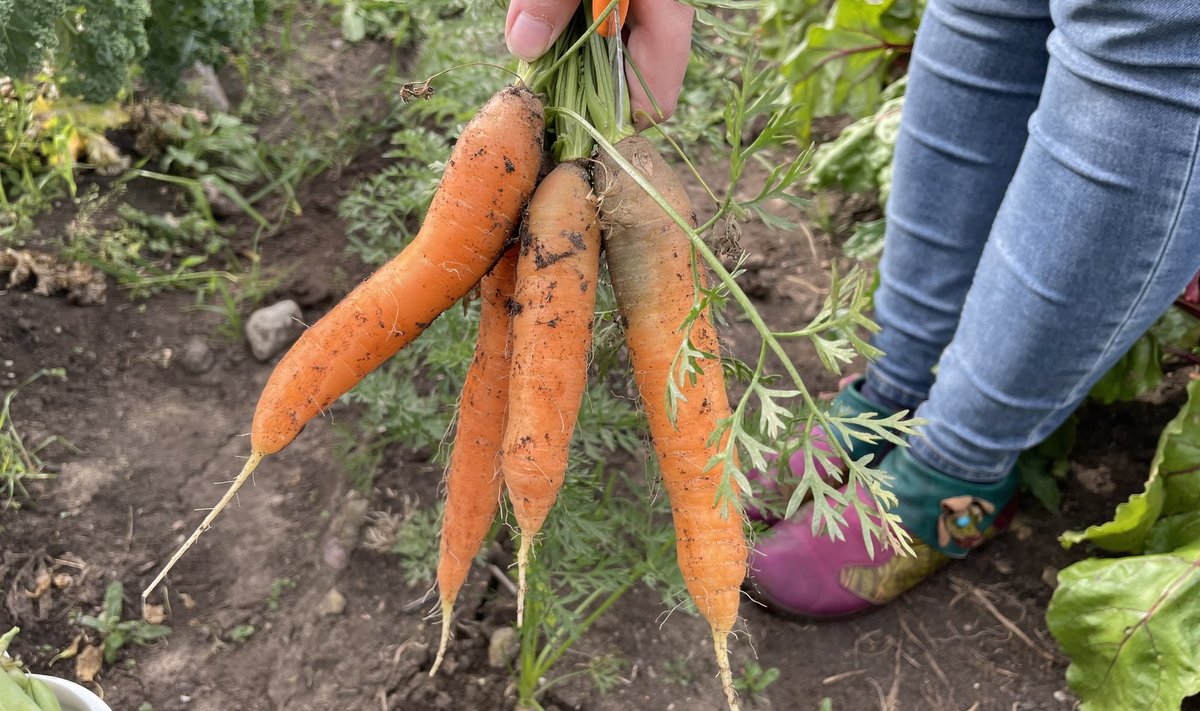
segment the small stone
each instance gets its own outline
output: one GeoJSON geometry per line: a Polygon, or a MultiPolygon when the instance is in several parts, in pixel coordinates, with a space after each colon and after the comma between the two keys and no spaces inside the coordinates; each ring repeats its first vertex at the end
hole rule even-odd
{"type": "Polygon", "coordinates": [[[290,299],[256,310],[248,319],[245,327],[246,335],[255,358],[261,362],[266,362],[285,347],[291,344],[298,336],[302,327],[300,320],[301,316],[300,307],[290,299]]]}
{"type": "Polygon", "coordinates": [[[205,373],[213,366],[215,359],[212,349],[203,337],[197,335],[191,337],[183,347],[179,359],[181,367],[189,374],[198,375],[205,373]]]}
{"type": "Polygon", "coordinates": [[[325,596],[318,607],[318,614],[323,617],[342,615],[345,611],[347,602],[343,594],[335,588],[331,588],[325,596]]]}
{"type": "Polygon", "coordinates": [[[228,114],[232,108],[226,93],[213,67],[209,65],[198,62],[184,73],[183,81],[202,109],[228,114]]]}
{"type": "Polygon", "coordinates": [[[1012,563],[1006,559],[997,557],[993,559],[993,566],[1001,575],[1011,575],[1014,571],[1014,567],[1012,563]]]}
{"type": "Polygon", "coordinates": [[[1054,699],[1062,703],[1069,703],[1072,699],[1070,695],[1066,691],[1059,689],[1061,690],[1056,690],[1053,694],[1054,699]]]}
{"type": "Polygon", "coordinates": [[[515,630],[510,627],[500,627],[495,630],[490,637],[488,649],[488,664],[494,668],[506,668],[508,664],[516,655],[518,642],[515,630]]]}
{"type": "Polygon", "coordinates": [[[1041,578],[1044,583],[1053,590],[1057,588],[1058,582],[1057,576],[1058,572],[1053,566],[1046,565],[1042,572],[1041,578]]]}
{"type": "Polygon", "coordinates": [[[1074,472],[1077,479],[1084,488],[1091,493],[1100,496],[1105,496],[1114,492],[1116,487],[1109,468],[1102,465],[1096,468],[1077,466],[1074,472]]]}
{"type": "Polygon", "coordinates": [[[203,191],[213,213],[217,217],[230,217],[240,213],[241,211],[234,201],[229,197],[215,184],[211,181],[206,179],[201,180],[203,191]]]}

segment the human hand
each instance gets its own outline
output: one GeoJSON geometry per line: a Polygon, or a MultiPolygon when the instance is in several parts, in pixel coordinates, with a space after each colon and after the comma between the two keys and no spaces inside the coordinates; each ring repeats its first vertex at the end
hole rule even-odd
{"type": "MultiPolygon", "coordinates": [[[[664,120],[674,112],[687,66],[691,41],[691,28],[694,12],[691,8],[675,0],[631,0],[624,30],[627,49],[626,73],[635,124],[640,128],[664,120]],[[651,102],[631,64],[636,65],[655,101],[651,102]]],[[[509,50],[520,59],[532,61],[546,52],[562,32],[579,6],[579,0],[511,0],[504,31],[509,50]]]]}

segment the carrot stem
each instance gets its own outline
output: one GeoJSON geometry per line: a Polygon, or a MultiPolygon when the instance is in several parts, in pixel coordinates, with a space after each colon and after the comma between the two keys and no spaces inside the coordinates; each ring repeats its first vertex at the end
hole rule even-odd
{"type": "Polygon", "coordinates": [[[148,597],[185,553],[194,545],[203,532],[209,529],[213,521],[230,502],[253,473],[266,454],[262,451],[254,450],[241,471],[231,484],[217,504],[206,516],[181,547],[173,554],[164,567],[142,593],[143,605],[148,597]]]}

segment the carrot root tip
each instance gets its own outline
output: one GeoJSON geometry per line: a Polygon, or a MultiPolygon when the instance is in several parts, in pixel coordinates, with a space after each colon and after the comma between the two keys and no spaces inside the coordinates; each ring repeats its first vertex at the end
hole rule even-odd
{"type": "Polygon", "coordinates": [[[518,582],[517,605],[517,627],[523,626],[524,603],[527,591],[527,577],[526,577],[532,543],[531,537],[523,534],[522,533],[518,553],[518,582]]]}
{"type": "Polygon", "coordinates": [[[733,681],[731,668],[728,656],[728,634],[717,630],[713,630],[713,643],[722,687],[725,694],[730,711],[739,711],[739,707],[733,681]]]}
{"type": "Polygon", "coordinates": [[[253,449],[242,470],[233,481],[217,504],[206,516],[181,547],[173,554],[164,567],[147,587],[142,592],[143,603],[186,552],[193,546],[204,531],[208,530],[214,520],[220,513],[232,500],[239,490],[254,472],[258,465],[267,454],[262,451],[253,449]]]}
{"type": "Polygon", "coordinates": [[[429,672],[430,677],[434,677],[443,661],[450,637],[451,631],[451,625],[453,610],[453,601],[443,600],[442,605],[442,610],[441,633],[439,645],[434,662],[429,672]]]}

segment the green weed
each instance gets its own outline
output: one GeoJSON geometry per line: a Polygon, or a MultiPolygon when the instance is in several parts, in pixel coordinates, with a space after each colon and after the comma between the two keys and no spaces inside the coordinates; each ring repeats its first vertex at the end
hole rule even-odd
{"type": "Polygon", "coordinates": [[[49,479],[52,475],[46,471],[46,465],[39,455],[45,448],[56,442],[63,442],[56,436],[50,436],[35,445],[27,445],[13,421],[11,410],[12,402],[21,389],[43,376],[65,379],[66,371],[60,368],[39,370],[23,380],[6,394],[0,406],[0,490],[4,498],[4,509],[14,506],[20,507],[16,497],[27,498],[28,493],[24,482],[49,479]]]}
{"type": "Polygon", "coordinates": [[[752,659],[744,662],[741,674],[734,679],[734,687],[740,693],[745,695],[752,702],[765,694],[766,689],[778,679],[781,673],[779,669],[773,667],[765,669],[752,659]]]}
{"type": "Polygon", "coordinates": [[[144,645],[170,635],[173,631],[169,626],[153,624],[141,619],[122,620],[124,587],[120,581],[112,581],[106,590],[102,611],[99,617],[81,615],[75,620],[76,624],[95,630],[102,638],[102,648],[105,662],[110,665],[115,663],[120,650],[129,643],[144,645]]]}
{"type": "Polygon", "coordinates": [[[296,581],[290,578],[284,577],[274,579],[271,584],[270,591],[266,603],[266,607],[269,612],[278,612],[281,606],[282,598],[285,592],[292,590],[296,587],[296,581]]]}

